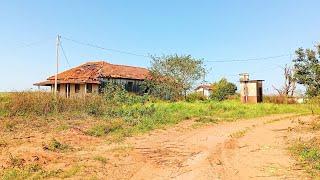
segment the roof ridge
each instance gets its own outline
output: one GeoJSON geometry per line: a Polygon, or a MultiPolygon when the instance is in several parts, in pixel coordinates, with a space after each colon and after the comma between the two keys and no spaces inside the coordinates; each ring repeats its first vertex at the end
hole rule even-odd
{"type": "Polygon", "coordinates": [[[130,67],[137,68],[146,69],[148,68],[135,66],[127,65],[118,64],[114,64],[108,63],[115,66],[121,66],[130,67]]]}

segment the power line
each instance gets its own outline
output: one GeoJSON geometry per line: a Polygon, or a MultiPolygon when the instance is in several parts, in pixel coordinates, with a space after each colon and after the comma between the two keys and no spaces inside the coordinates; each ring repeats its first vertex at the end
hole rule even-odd
{"type": "MultiPolygon", "coordinates": [[[[258,61],[273,60],[278,58],[290,56],[291,59],[292,54],[283,54],[281,55],[271,56],[254,58],[242,59],[229,59],[211,60],[204,60],[204,62],[222,63],[235,62],[241,62],[254,61],[258,61]]],[[[135,53],[117,49],[107,48],[97,45],[85,42],[80,41],[65,37],[61,37],[61,38],[78,44],[95,48],[108,51],[113,51],[119,53],[131,55],[135,56],[144,57],[150,58],[152,56],[148,55],[139,54],[135,53]]]]}
{"type": "Polygon", "coordinates": [[[69,61],[64,50],[61,42],[60,41],[60,46],[63,53],[64,57],[65,58],[67,63],[70,69],[71,67],[69,61]]]}
{"type": "Polygon", "coordinates": [[[24,42],[20,43],[23,44],[13,48],[14,49],[26,48],[34,46],[41,44],[45,42],[47,42],[53,39],[51,38],[53,37],[51,37],[37,41],[28,43],[22,43],[24,42]]]}
{"type": "Polygon", "coordinates": [[[265,57],[256,58],[242,59],[238,59],[222,60],[205,60],[205,62],[219,62],[217,63],[223,62],[221,63],[226,62],[239,62],[254,61],[272,60],[275,59],[282,57],[290,56],[293,54],[284,54],[282,55],[273,56],[265,57]]]}
{"type": "Polygon", "coordinates": [[[131,55],[142,57],[145,57],[150,58],[150,56],[148,55],[144,55],[130,52],[116,49],[107,48],[100,46],[89,43],[83,42],[68,38],[64,37],[62,37],[63,39],[79,44],[91,47],[100,49],[108,51],[113,51],[119,53],[131,55]]]}

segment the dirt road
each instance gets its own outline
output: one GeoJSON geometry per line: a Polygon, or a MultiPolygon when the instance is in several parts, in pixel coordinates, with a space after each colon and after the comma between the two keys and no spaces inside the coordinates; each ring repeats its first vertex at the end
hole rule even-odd
{"type": "Polygon", "coordinates": [[[21,158],[25,164],[39,164],[47,171],[61,169],[64,173],[58,177],[76,179],[132,179],[136,180],[149,179],[254,179],[308,179],[306,173],[298,168],[294,159],[289,156],[288,148],[290,139],[298,138],[298,133],[290,130],[304,121],[310,121],[315,117],[309,116],[300,117],[293,115],[276,115],[248,120],[240,120],[233,122],[223,122],[216,124],[204,124],[200,126],[194,120],[187,120],[170,128],[151,131],[150,133],[132,137],[119,144],[109,144],[103,138],[93,137],[86,134],[79,128],[71,128],[57,133],[37,131],[23,131],[18,133],[3,135],[10,146],[0,149],[0,167],[6,167],[11,164],[10,155],[21,158]],[[73,148],[64,152],[52,152],[43,148],[43,143],[47,142],[53,137],[73,148]],[[29,134],[20,134],[24,132],[29,134]]]}
{"type": "Polygon", "coordinates": [[[134,172],[128,173],[129,177],[121,177],[132,179],[252,179],[264,178],[271,179],[303,179],[307,178],[303,171],[295,169],[295,162],[288,153],[287,137],[292,136],[290,130],[298,120],[307,121],[313,117],[301,117],[286,115],[281,116],[277,115],[263,118],[211,125],[199,128],[193,128],[193,121],[186,121],[172,128],[165,130],[158,130],[146,135],[129,139],[127,143],[133,146],[133,150],[127,155],[133,157],[132,161],[134,172]]]}

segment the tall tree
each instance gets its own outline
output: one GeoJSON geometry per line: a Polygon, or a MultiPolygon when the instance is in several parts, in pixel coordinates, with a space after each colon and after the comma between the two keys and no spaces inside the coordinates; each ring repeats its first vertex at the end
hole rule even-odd
{"type": "Polygon", "coordinates": [[[306,94],[311,97],[312,97],[320,95],[320,65],[319,61],[320,55],[320,44],[316,46],[316,50],[310,49],[305,49],[300,48],[295,52],[297,57],[292,61],[296,64],[294,64],[294,69],[295,71],[294,76],[297,80],[297,83],[304,85],[306,88],[306,94]]]}
{"type": "Polygon", "coordinates": [[[196,82],[203,79],[206,73],[206,71],[202,60],[193,58],[191,55],[181,55],[173,54],[175,55],[160,56],[162,57],[153,56],[152,59],[151,66],[150,70],[153,82],[154,88],[167,89],[165,90],[170,91],[171,95],[174,90],[174,94],[178,94],[186,96],[187,92],[191,89],[196,82]]]}

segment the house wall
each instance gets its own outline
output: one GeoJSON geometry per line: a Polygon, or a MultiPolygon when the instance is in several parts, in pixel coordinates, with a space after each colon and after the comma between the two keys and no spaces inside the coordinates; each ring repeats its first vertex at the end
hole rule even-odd
{"type": "MultiPolygon", "coordinates": [[[[139,86],[143,83],[143,80],[139,80],[123,79],[104,79],[101,81],[108,82],[112,82],[121,84],[127,88],[129,87],[127,85],[130,81],[132,84],[132,88],[133,92],[137,92],[139,90],[139,86]]],[[[70,92],[69,96],[72,97],[81,96],[85,94],[86,94],[86,84],[80,84],[80,89],[78,93],[75,93],[75,84],[70,84],[70,92]]],[[[63,96],[66,96],[66,89],[67,85],[65,84],[60,84],[60,90],[58,93],[63,96]]],[[[98,93],[99,91],[99,84],[92,84],[92,93],[98,93]]],[[[51,86],[51,91],[54,92],[54,85],[51,86]]],[[[208,93],[207,91],[206,93],[208,93]]]]}
{"type": "Polygon", "coordinates": [[[259,88],[262,88],[262,82],[258,81],[256,82],[246,82],[248,83],[242,82],[240,84],[240,90],[241,102],[246,103],[255,103],[262,102],[262,93],[260,96],[259,92],[259,88]]]}
{"type": "Polygon", "coordinates": [[[240,94],[242,96],[257,96],[257,83],[255,82],[250,82],[246,83],[242,82],[240,84],[240,91],[241,89],[240,94]],[[247,91],[246,89],[247,87],[247,91]]]}
{"type": "MultiPolygon", "coordinates": [[[[83,95],[85,94],[86,86],[86,84],[80,84],[80,90],[77,94],[75,91],[75,84],[70,84],[70,92],[69,96],[72,97],[83,95]]],[[[66,84],[60,84],[60,91],[58,93],[62,96],[66,96],[66,92],[67,86],[66,84]]],[[[92,84],[92,93],[97,93],[99,89],[99,85],[97,84],[92,84]]],[[[51,86],[51,91],[54,92],[54,85],[51,86]]]]}
{"type": "Polygon", "coordinates": [[[198,92],[199,92],[203,94],[204,96],[209,97],[211,95],[211,91],[210,91],[207,89],[200,88],[195,91],[198,92]]]}

